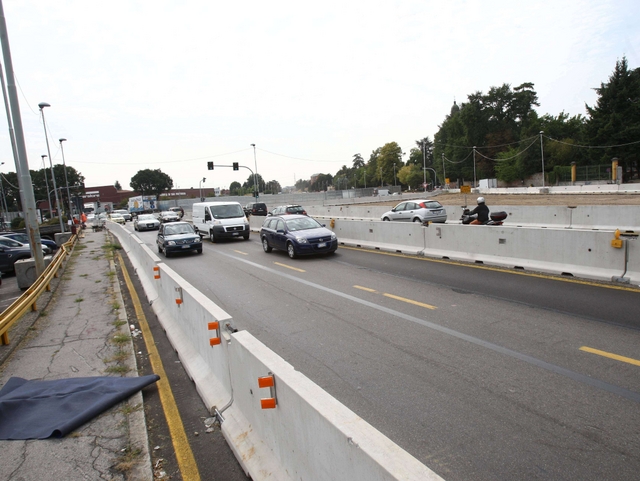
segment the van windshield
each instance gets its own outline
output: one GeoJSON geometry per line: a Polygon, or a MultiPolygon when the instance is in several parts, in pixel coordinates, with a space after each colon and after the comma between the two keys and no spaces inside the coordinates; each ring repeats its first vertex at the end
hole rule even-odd
{"type": "Polygon", "coordinates": [[[228,205],[210,206],[210,210],[212,215],[215,219],[223,219],[244,217],[244,212],[242,208],[239,204],[234,205],[228,205]]]}

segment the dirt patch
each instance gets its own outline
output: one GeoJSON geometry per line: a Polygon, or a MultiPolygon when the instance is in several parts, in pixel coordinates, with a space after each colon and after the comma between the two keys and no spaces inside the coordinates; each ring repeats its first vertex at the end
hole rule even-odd
{"type": "MultiPolygon", "coordinates": [[[[640,205],[640,194],[636,193],[602,194],[595,193],[591,194],[482,194],[488,205],[550,205],[567,206],[590,205],[640,205]]],[[[444,205],[450,205],[463,206],[476,204],[477,194],[440,193],[436,196],[430,196],[428,192],[424,198],[434,198],[444,205]]],[[[378,205],[395,205],[402,200],[397,198],[375,204],[378,205]]]]}

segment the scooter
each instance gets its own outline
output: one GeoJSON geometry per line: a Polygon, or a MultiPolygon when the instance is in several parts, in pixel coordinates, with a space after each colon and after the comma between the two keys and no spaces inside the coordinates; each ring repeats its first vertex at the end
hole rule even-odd
{"type": "MultiPolygon", "coordinates": [[[[489,225],[496,226],[503,225],[503,221],[507,218],[508,214],[503,211],[499,211],[495,212],[490,212],[490,220],[482,224],[473,224],[476,225],[489,225]]],[[[461,218],[461,223],[467,225],[476,219],[477,215],[469,215],[470,210],[468,208],[464,208],[461,218]]]]}

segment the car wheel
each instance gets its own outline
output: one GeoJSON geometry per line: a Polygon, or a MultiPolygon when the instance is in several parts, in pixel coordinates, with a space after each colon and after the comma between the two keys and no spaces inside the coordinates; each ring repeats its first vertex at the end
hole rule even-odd
{"type": "Polygon", "coordinates": [[[164,250],[164,254],[166,258],[168,258],[172,255],[170,253],[166,248],[165,246],[164,250]]]}
{"type": "Polygon", "coordinates": [[[422,220],[418,217],[417,217],[413,219],[412,222],[417,223],[422,223],[422,220]]]}
{"type": "Polygon", "coordinates": [[[243,237],[244,240],[249,240],[250,236],[249,234],[245,235],[243,237]]]}
{"type": "Polygon", "coordinates": [[[163,252],[162,247],[158,244],[157,243],[158,253],[162,253],[163,252]]]}
{"type": "Polygon", "coordinates": [[[296,256],[295,250],[293,245],[290,241],[287,245],[287,252],[288,256],[292,259],[294,259],[296,256]]]}
{"type": "Polygon", "coordinates": [[[385,217],[381,220],[385,221],[389,221],[391,220],[387,217],[385,217]]]}
{"type": "Polygon", "coordinates": [[[266,237],[264,237],[262,238],[262,242],[263,250],[267,253],[268,253],[272,251],[272,247],[270,246],[266,237]]]}
{"type": "Polygon", "coordinates": [[[201,249],[197,249],[197,254],[202,254],[203,250],[201,249]]]}
{"type": "Polygon", "coordinates": [[[215,235],[212,229],[210,232],[210,237],[209,235],[210,240],[212,243],[216,243],[216,240],[215,235]]]}

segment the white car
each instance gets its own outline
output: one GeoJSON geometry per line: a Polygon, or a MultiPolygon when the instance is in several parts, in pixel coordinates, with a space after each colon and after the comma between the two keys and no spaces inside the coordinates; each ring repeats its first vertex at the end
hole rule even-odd
{"type": "Polygon", "coordinates": [[[113,213],[109,215],[109,220],[124,225],[126,222],[124,217],[120,214],[116,213],[113,213]]]}
{"type": "Polygon", "coordinates": [[[133,222],[134,230],[138,231],[151,230],[158,230],[160,225],[160,221],[152,214],[139,214],[133,222]]]}
{"type": "Polygon", "coordinates": [[[438,201],[427,199],[425,200],[414,200],[402,202],[398,204],[391,210],[384,213],[381,217],[381,221],[393,221],[416,222],[422,223],[427,222],[444,223],[447,219],[447,215],[446,210],[438,201]]]}

